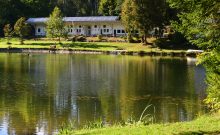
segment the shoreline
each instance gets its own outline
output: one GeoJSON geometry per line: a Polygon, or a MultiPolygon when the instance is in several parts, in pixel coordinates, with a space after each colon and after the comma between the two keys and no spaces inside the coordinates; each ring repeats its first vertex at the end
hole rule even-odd
{"type": "Polygon", "coordinates": [[[176,134],[181,135],[202,134],[219,134],[220,132],[219,126],[220,122],[220,118],[219,114],[208,114],[206,115],[200,116],[194,120],[192,121],[185,122],[167,123],[159,123],[161,124],[152,123],[148,125],[144,125],[143,123],[137,123],[125,125],[117,125],[104,127],[106,126],[100,127],[90,128],[86,128],[79,130],[75,130],[74,127],[67,126],[59,130],[59,135],[65,135],[69,134],[82,135],[122,135],[126,134],[133,135],[145,135],[143,134],[150,135],[167,135],[176,134]]]}
{"type": "Polygon", "coordinates": [[[188,53],[187,51],[181,51],[175,50],[167,52],[168,51],[160,51],[162,50],[154,51],[136,51],[118,50],[114,50],[110,51],[106,50],[98,50],[80,49],[59,49],[41,48],[0,48],[0,53],[45,53],[62,54],[104,54],[111,55],[109,54],[117,55],[121,55],[142,56],[163,56],[188,57],[196,57],[196,56],[201,53],[192,52],[188,53]]]}

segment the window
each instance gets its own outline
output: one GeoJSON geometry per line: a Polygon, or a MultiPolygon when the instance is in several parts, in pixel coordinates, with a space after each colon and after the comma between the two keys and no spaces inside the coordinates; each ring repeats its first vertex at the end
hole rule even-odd
{"type": "Polygon", "coordinates": [[[80,24],[79,28],[83,27],[81,26],[80,24]]]}
{"type": "Polygon", "coordinates": [[[104,29],[104,32],[106,32],[106,29],[104,29]]]}
{"type": "Polygon", "coordinates": [[[71,34],[73,31],[73,29],[70,29],[71,34]]]}
{"type": "Polygon", "coordinates": [[[103,28],[106,28],[106,25],[103,25],[103,28]]]}
{"type": "Polygon", "coordinates": [[[117,30],[117,33],[121,33],[121,30],[117,30]]]}
{"type": "Polygon", "coordinates": [[[97,25],[94,25],[94,28],[97,28],[97,25]]]}
{"type": "Polygon", "coordinates": [[[123,35],[125,32],[125,30],[122,30],[123,35]]]}
{"type": "Polygon", "coordinates": [[[107,33],[109,33],[109,29],[107,29],[107,33]]]}
{"type": "Polygon", "coordinates": [[[38,27],[38,33],[42,32],[41,31],[40,27],[39,29],[38,27]]]}

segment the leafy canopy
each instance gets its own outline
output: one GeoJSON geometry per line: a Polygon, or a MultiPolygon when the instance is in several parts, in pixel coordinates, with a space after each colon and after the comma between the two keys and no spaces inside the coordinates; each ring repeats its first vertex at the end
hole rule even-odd
{"type": "Polygon", "coordinates": [[[122,20],[127,30],[133,27],[133,28],[138,30],[142,37],[142,42],[144,43],[148,42],[146,40],[146,38],[148,35],[149,31],[150,31],[155,27],[159,27],[163,25],[164,15],[165,17],[166,5],[165,0],[125,0],[125,1],[122,7],[122,20]]]}
{"type": "Polygon", "coordinates": [[[22,18],[18,19],[14,26],[14,30],[16,34],[20,37],[20,44],[25,44],[23,43],[23,39],[25,36],[29,36],[31,31],[31,29],[30,24],[29,26],[26,22],[26,19],[24,17],[20,17],[22,18]]]}
{"type": "Polygon", "coordinates": [[[61,11],[58,7],[55,7],[54,10],[50,16],[47,22],[46,23],[47,27],[46,28],[47,33],[47,37],[54,38],[59,38],[59,43],[60,41],[60,39],[63,35],[64,37],[64,33],[67,31],[65,31],[63,18],[61,11]]]}
{"type": "Polygon", "coordinates": [[[169,0],[170,5],[174,8],[178,9],[180,11],[179,15],[178,13],[179,21],[173,22],[173,25],[176,30],[184,34],[187,39],[193,44],[198,46],[205,51],[199,58],[199,63],[203,64],[206,68],[207,72],[207,79],[208,87],[207,91],[209,96],[205,100],[211,109],[215,111],[220,110],[220,0],[191,0],[193,1],[185,0],[169,0]]]}

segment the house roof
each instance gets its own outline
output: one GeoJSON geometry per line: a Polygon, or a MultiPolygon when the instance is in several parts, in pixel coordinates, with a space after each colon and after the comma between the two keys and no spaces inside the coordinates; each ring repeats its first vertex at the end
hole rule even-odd
{"type": "MultiPolygon", "coordinates": [[[[63,18],[64,22],[111,22],[118,21],[119,19],[119,17],[117,16],[90,16],[88,17],[65,17],[63,18]]],[[[26,21],[29,23],[44,23],[49,19],[47,18],[30,18],[26,21]]]]}

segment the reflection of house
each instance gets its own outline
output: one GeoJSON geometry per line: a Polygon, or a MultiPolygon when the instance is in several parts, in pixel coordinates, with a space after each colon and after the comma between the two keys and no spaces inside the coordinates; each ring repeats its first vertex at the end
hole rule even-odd
{"type": "MultiPolygon", "coordinates": [[[[94,16],[92,17],[64,17],[63,21],[64,21],[69,35],[79,35],[94,36],[99,35],[118,36],[125,35],[125,31],[123,26],[118,16],[94,16]]],[[[48,18],[30,18],[26,21],[30,24],[34,26],[35,30],[35,35],[38,36],[45,36],[46,34],[46,20],[47,22],[48,18]]]]}

